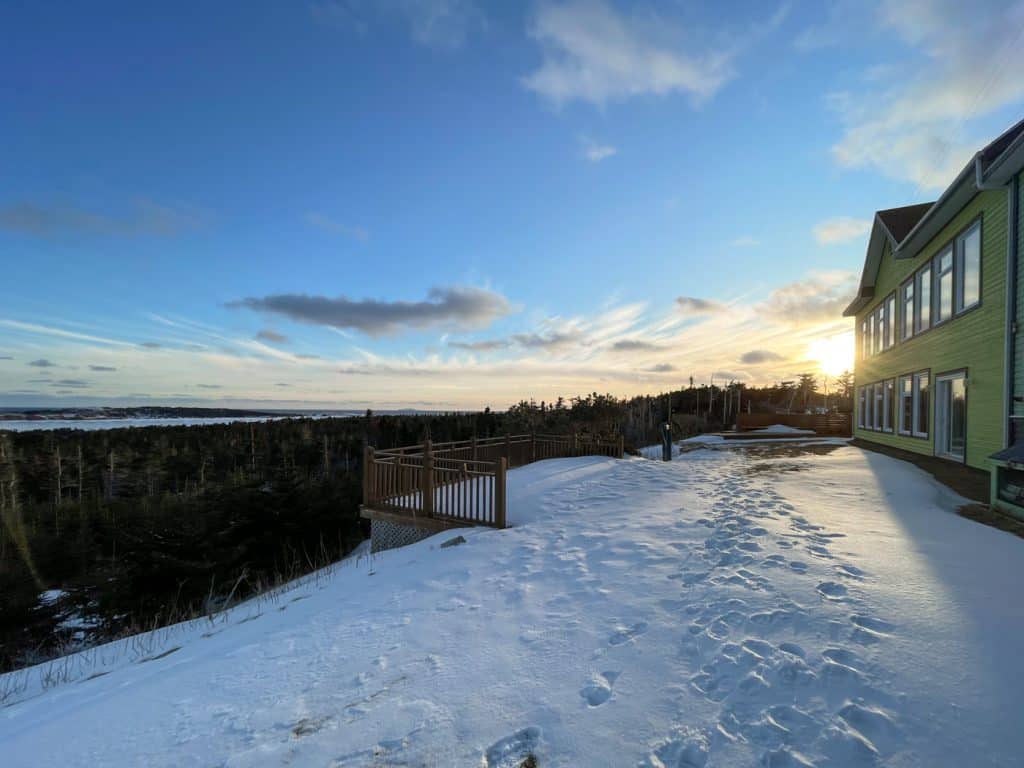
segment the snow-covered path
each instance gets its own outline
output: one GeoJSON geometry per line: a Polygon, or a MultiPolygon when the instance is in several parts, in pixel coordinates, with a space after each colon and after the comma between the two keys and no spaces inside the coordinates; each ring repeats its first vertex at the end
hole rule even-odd
{"type": "Polygon", "coordinates": [[[143,662],[123,660],[101,677],[67,684],[0,710],[0,755],[4,766],[181,765],[481,766],[518,768],[530,752],[541,766],[929,766],[1019,766],[1024,749],[1019,713],[1024,699],[1024,609],[1015,585],[1024,568],[1024,540],[953,515],[960,499],[913,466],[847,446],[817,446],[811,454],[788,445],[769,457],[759,448],[693,451],[668,464],[643,460],[572,459],[544,462],[510,473],[510,531],[466,531],[466,544],[440,549],[451,533],[344,568],[318,586],[309,583],[275,604],[240,611],[212,633],[200,627],[171,638],[172,653],[143,662]]]}

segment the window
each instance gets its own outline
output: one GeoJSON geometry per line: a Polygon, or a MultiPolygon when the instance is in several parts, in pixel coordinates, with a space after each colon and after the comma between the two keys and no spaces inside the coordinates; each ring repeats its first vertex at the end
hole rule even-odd
{"type": "Polygon", "coordinates": [[[895,345],[896,341],[896,297],[893,293],[886,301],[886,316],[889,342],[889,346],[895,345]]]}
{"type": "Polygon", "coordinates": [[[871,314],[868,319],[869,327],[869,342],[870,354],[877,354],[878,348],[879,335],[876,322],[877,318],[877,312],[871,314]]]}
{"type": "Polygon", "coordinates": [[[915,277],[915,333],[919,333],[929,328],[931,319],[931,266],[929,265],[918,271],[915,277]]]}
{"type": "Polygon", "coordinates": [[[913,435],[919,437],[927,437],[929,426],[929,375],[926,371],[913,375],[913,390],[914,412],[913,435]]]}
{"type": "Polygon", "coordinates": [[[873,385],[874,397],[873,420],[873,429],[879,432],[882,428],[884,407],[883,402],[883,386],[880,382],[873,385]]]}
{"type": "Polygon", "coordinates": [[[866,399],[865,397],[866,387],[862,386],[858,388],[858,425],[861,429],[866,427],[866,399]]]}
{"type": "Polygon", "coordinates": [[[901,434],[908,435],[912,433],[914,411],[913,406],[913,381],[911,376],[904,376],[899,378],[899,396],[900,400],[899,409],[899,425],[898,429],[901,434]]]}
{"type": "Polygon", "coordinates": [[[895,381],[891,379],[884,382],[884,409],[883,430],[887,432],[892,432],[894,423],[895,395],[895,381]]]}
{"type": "Polygon", "coordinates": [[[910,339],[914,333],[914,282],[910,281],[902,286],[901,290],[902,312],[902,339],[910,339]]]}
{"type": "Polygon", "coordinates": [[[936,324],[946,321],[952,316],[953,298],[953,248],[949,247],[937,256],[935,262],[936,273],[935,278],[935,320],[936,324]]]}
{"type": "Polygon", "coordinates": [[[968,231],[958,237],[956,243],[956,258],[957,266],[956,287],[956,310],[958,314],[980,303],[980,255],[981,239],[980,222],[976,222],[968,231]]]}

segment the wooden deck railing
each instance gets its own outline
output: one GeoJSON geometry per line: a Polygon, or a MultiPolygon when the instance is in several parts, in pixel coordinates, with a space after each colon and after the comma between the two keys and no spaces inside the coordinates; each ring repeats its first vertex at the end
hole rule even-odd
{"type": "Polygon", "coordinates": [[[820,435],[827,435],[848,436],[852,434],[852,423],[851,414],[846,413],[813,414],[753,413],[741,413],[737,415],[736,427],[737,431],[744,431],[763,428],[777,424],[788,426],[801,429],[813,430],[820,435]]]}
{"type": "Polygon", "coordinates": [[[508,469],[545,459],[592,455],[621,458],[624,452],[622,438],[612,441],[566,436],[536,435],[506,436],[440,443],[426,443],[381,451],[367,446],[364,458],[364,506],[367,510],[434,519],[459,524],[506,527],[506,473],[508,469]]]}

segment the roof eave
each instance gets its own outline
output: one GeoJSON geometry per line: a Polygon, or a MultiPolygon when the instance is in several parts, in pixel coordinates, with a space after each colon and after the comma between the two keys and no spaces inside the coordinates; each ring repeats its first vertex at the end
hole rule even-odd
{"type": "Polygon", "coordinates": [[[894,259],[906,259],[915,257],[919,249],[929,241],[946,222],[941,215],[946,208],[952,204],[955,212],[964,206],[975,193],[975,169],[978,155],[977,152],[952,183],[899,244],[893,248],[894,259]]]}
{"type": "Polygon", "coordinates": [[[995,186],[1007,184],[1012,178],[1024,168],[1024,133],[1022,133],[1002,154],[991,163],[984,173],[985,184],[995,186]]]}

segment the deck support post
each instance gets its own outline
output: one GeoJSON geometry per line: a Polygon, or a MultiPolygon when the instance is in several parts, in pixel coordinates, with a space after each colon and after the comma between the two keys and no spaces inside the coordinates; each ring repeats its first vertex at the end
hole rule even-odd
{"type": "Polygon", "coordinates": [[[373,476],[374,448],[368,445],[364,446],[363,469],[363,502],[364,506],[368,506],[374,495],[371,492],[371,485],[373,476]]]}
{"type": "Polygon", "coordinates": [[[432,517],[434,513],[434,485],[432,443],[429,439],[424,442],[422,474],[421,479],[422,509],[426,517],[432,517]]]}
{"type": "Polygon", "coordinates": [[[495,526],[500,529],[504,529],[507,523],[506,516],[506,475],[508,463],[505,458],[499,458],[496,464],[494,496],[495,512],[495,526]]]}

